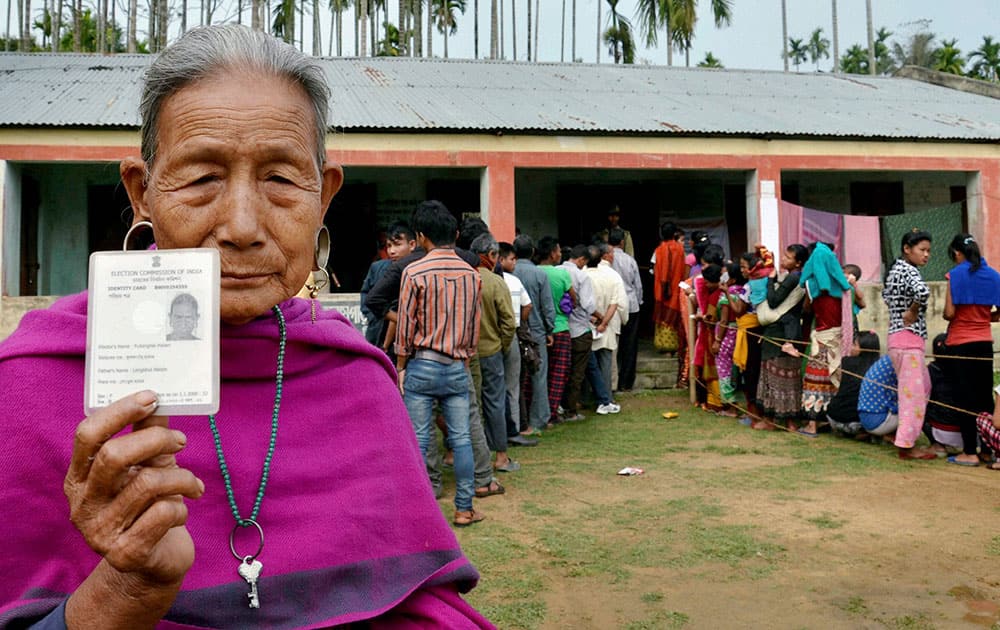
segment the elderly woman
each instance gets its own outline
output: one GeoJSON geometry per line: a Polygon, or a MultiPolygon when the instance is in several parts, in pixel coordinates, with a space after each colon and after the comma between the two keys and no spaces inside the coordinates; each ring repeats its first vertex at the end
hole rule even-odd
{"type": "Polygon", "coordinates": [[[80,421],[83,386],[87,295],[65,297],[48,310],[31,313],[0,348],[1,414],[9,459],[0,472],[0,499],[7,508],[4,526],[4,578],[0,583],[0,625],[79,628],[324,627],[361,621],[377,627],[481,627],[490,625],[458,596],[477,580],[433,499],[413,432],[387,360],[361,337],[344,317],[294,297],[313,270],[317,237],[327,206],[343,181],[340,168],[324,163],[328,94],[320,70],[291,47],[240,26],[194,29],[159,57],[149,69],[142,97],[142,157],[123,160],[120,171],[137,221],[150,221],[158,248],[212,247],[221,255],[221,408],[215,417],[157,417],[157,395],[151,391],[136,392],[80,421]]]}

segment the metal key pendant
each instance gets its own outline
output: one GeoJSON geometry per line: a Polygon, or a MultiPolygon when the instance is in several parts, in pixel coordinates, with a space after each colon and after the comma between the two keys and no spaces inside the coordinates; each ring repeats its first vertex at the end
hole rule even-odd
{"type": "Polygon", "coordinates": [[[247,596],[249,600],[249,607],[257,609],[259,606],[259,599],[257,583],[262,567],[262,563],[251,556],[247,556],[242,561],[238,569],[239,575],[250,585],[250,591],[247,596]]]}

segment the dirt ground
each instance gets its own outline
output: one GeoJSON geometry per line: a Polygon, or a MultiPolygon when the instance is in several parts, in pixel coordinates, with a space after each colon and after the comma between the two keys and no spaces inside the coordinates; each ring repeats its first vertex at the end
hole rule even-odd
{"type": "MultiPolygon", "coordinates": [[[[581,432],[581,444],[561,450],[544,447],[516,451],[526,470],[536,469],[539,480],[507,478],[508,494],[479,502],[498,534],[512,537],[511,563],[538,579],[537,596],[544,604],[542,616],[534,623],[514,615],[498,620],[500,626],[560,628],[1000,628],[1000,472],[945,464],[897,462],[893,449],[825,436],[812,440],[789,434],[762,435],[713,418],[681,419],[674,428],[655,418],[663,407],[661,400],[636,400],[629,428],[594,428],[597,446],[625,435],[625,456],[614,444],[590,457],[591,435],[581,432]],[[642,476],[624,478],[608,473],[622,463],[646,467],[642,476]],[[664,453],[642,445],[643,434],[650,444],[672,444],[664,453]],[[837,452],[812,471],[810,461],[837,452]],[[711,422],[710,434],[702,441],[696,433],[711,422]],[[640,441],[629,447],[629,430],[637,430],[640,441]],[[879,460],[859,472],[855,464],[879,460]],[[838,475],[838,457],[842,457],[845,474],[838,475]]],[[[486,560],[472,537],[488,535],[485,527],[462,542],[482,573],[486,595],[471,598],[475,604],[504,598],[489,586],[505,565],[486,560]]]]}

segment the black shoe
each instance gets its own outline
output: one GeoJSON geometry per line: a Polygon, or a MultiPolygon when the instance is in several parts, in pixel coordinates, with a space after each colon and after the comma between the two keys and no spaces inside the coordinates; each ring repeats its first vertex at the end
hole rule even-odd
{"type": "Polygon", "coordinates": [[[529,447],[538,445],[539,440],[518,435],[516,436],[507,438],[508,443],[512,445],[519,446],[529,447]]]}

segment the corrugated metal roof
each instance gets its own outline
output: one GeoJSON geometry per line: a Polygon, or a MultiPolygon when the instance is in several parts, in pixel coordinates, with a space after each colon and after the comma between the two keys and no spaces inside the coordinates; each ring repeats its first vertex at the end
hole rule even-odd
{"type": "MultiPolygon", "coordinates": [[[[1000,141],[1000,100],[902,78],[738,70],[711,70],[656,66],[527,63],[403,58],[318,58],[331,85],[331,127],[346,130],[480,131],[517,133],[701,135],[882,138],[983,141],[1000,141]]],[[[138,127],[137,107],[141,76],[151,57],[142,55],[97,56],[0,53],[0,126],[138,127]]]]}

